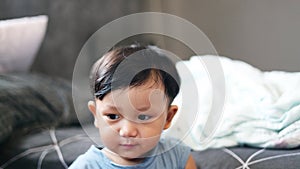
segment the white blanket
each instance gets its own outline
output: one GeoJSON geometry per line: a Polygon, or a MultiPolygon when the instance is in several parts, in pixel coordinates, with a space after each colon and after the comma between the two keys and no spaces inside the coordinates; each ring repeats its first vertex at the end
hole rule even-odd
{"type": "Polygon", "coordinates": [[[230,59],[225,57],[213,56],[194,56],[189,60],[178,63],[177,67],[182,80],[181,92],[175,100],[174,103],[179,105],[180,109],[172,126],[165,134],[171,136],[181,139],[192,148],[196,150],[203,150],[207,148],[213,148],[233,146],[244,144],[257,147],[288,148],[296,147],[300,145],[300,71],[295,73],[279,71],[264,72],[244,62],[230,59]],[[213,125],[207,118],[211,112],[212,108],[212,102],[217,98],[212,98],[212,92],[218,92],[218,89],[213,89],[210,79],[213,75],[208,73],[201,59],[209,58],[218,59],[221,63],[224,74],[225,84],[225,99],[224,104],[220,105],[223,112],[219,112],[215,115],[219,120],[213,121],[213,125]],[[194,97],[189,97],[182,92],[189,90],[194,97]],[[210,125],[214,128],[204,132],[205,125],[210,125]],[[193,79],[187,75],[186,67],[192,74],[193,79]],[[195,93],[199,94],[195,100],[195,93]],[[222,113],[222,116],[217,115],[222,113]]]}

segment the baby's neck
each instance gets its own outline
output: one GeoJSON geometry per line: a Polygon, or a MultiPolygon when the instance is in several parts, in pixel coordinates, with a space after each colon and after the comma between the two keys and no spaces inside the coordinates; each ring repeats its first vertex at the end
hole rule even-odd
{"type": "Polygon", "coordinates": [[[119,155],[113,152],[106,148],[104,148],[100,151],[104,152],[102,153],[113,162],[119,165],[128,166],[136,165],[140,163],[145,159],[143,158],[126,158],[119,155]]]}

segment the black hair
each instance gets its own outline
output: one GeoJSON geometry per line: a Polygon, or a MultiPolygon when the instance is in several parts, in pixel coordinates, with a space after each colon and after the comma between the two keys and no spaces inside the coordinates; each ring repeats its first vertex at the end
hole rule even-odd
{"type": "Polygon", "coordinates": [[[165,89],[165,93],[169,100],[169,103],[171,103],[179,92],[180,80],[178,73],[176,69],[175,64],[162,50],[155,46],[129,45],[131,46],[126,46],[114,48],[107,53],[96,62],[93,66],[90,75],[90,81],[92,93],[95,97],[101,100],[105,97],[105,95],[114,90],[126,87],[132,87],[139,86],[145,83],[151,76],[155,77],[154,81],[162,83],[165,89]]]}

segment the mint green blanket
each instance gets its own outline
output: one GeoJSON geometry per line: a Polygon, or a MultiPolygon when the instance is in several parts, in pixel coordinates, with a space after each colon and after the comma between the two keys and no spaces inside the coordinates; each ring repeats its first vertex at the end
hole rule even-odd
{"type": "Polygon", "coordinates": [[[280,148],[292,148],[300,145],[300,72],[292,72],[274,71],[264,72],[242,61],[234,60],[225,57],[213,56],[194,56],[189,60],[178,63],[178,70],[181,75],[183,86],[189,88],[189,90],[198,92],[198,99],[185,97],[181,94],[176,98],[174,103],[186,106],[180,108],[177,115],[177,119],[169,131],[166,132],[167,135],[182,139],[188,145],[197,150],[202,150],[208,148],[226,147],[240,145],[247,145],[257,147],[280,148]],[[210,78],[201,59],[205,58],[213,58],[217,59],[221,62],[224,74],[225,82],[225,101],[222,108],[223,112],[221,118],[212,124],[207,118],[212,109],[212,92],[218,92],[218,89],[213,89],[211,86],[210,78]],[[186,76],[182,66],[185,65],[193,75],[193,80],[186,76]],[[203,129],[208,125],[213,126],[213,130],[209,130],[209,134],[203,129]],[[192,107],[196,104],[197,114],[196,116],[191,113],[194,109],[192,107]],[[197,87],[193,89],[192,82],[194,80],[197,87]],[[189,104],[182,104],[185,102],[189,104]],[[194,116],[194,118],[189,117],[194,116]]]}

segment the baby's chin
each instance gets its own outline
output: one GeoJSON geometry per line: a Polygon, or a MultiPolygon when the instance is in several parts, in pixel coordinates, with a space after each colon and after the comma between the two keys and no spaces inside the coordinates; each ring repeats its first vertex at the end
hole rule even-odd
{"type": "Polygon", "coordinates": [[[147,157],[149,157],[148,152],[147,153],[143,153],[137,152],[138,153],[132,152],[126,152],[120,153],[120,152],[118,153],[121,158],[122,156],[122,158],[130,161],[134,161],[146,158],[147,157]]]}
{"type": "Polygon", "coordinates": [[[120,153],[122,154],[118,153],[120,154],[114,154],[118,156],[112,158],[111,160],[120,165],[136,165],[143,162],[146,157],[145,157],[142,155],[130,153],[131,154],[127,153],[120,153]]]}
{"type": "Polygon", "coordinates": [[[154,148],[150,148],[152,149],[148,149],[147,151],[143,152],[136,150],[138,151],[130,151],[114,152],[124,159],[131,161],[139,161],[145,158],[150,157],[154,155],[154,148]]]}

